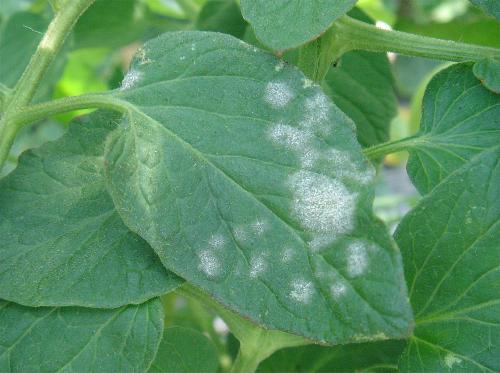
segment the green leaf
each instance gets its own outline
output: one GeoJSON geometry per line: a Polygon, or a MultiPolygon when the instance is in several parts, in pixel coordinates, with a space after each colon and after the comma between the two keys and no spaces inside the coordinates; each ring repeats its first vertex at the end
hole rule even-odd
{"type": "Polygon", "coordinates": [[[347,114],[356,124],[358,141],[365,147],[375,145],[389,140],[390,124],[397,112],[396,99],[393,87],[394,82],[388,59],[384,54],[361,51],[346,53],[340,60],[337,65],[331,68],[327,75],[323,84],[323,88],[339,108],[347,114]]]}
{"type": "Polygon", "coordinates": [[[139,303],[172,290],[180,284],[179,279],[165,270],[151,248],[140,238],[128,230],[116,212],[111,199],[106,191],[103,173],[103,151],[105,138],[115,127],[116,117],[98,113],[72,125],[68,133],[58,140],[26,153],[21,158],[18,168],[0,182],[0,234],[2,241],[0,248],[0,298],[31,306],[57,306],[76,305],[92,307],[115,307],[130,303],[139,303]]]}
{"type": "Polygon", "coordinates": [[[470,64],[456,64],[436,74],[429,84],[423,102],[423,111],[420,130],[416,137],[409,147],[410,156],[407,167],[410,177],[417,188],[422,194],[428,193],[448,175],[468,162],[477,154],[496,145],[500,142],[500,97],[484,88],[474,75],[470,64]]]}
{"type": "Polygon", "coordinates": [[[2,20],[7,19],[15,13],[24,11],[29,9],[29,8],[34,2],[34,0],[2,0],[0,3],[0,17],[2,20]]]}
{"type": "Polygon", "coordinates": [[[422,199],[419,205],[403,219],[395,235],[403,254],[404,264],[417,326],[400,363],[402,372],[500,372],[500,258],[498,249],[500,242],[500,148],[496,147],[479,155],[451,175],[434,189],[432,193],[422,199]]]}
{"type": "Polygon", "coordinates": [[[492,58],[488,58],[480,61],[474,64],[473,71],[474,75],[479,79],[484,86],[490,90],[495,93],[500,94],[500,60],[492,58]]]}
{"type": "Polygon", "coordinates": [[[243,16],[252,26],[258,39],[272,49],[280,51],[297,47],[314,39],[327,30],[337,18],[343,15],[354,6],[356,0],[315,0],[311,1],[291,0],[284,2],[280,0],[241,0],[241,8],[243,16]]]}
{"type": "Polygon", "coordinates": [[[125,102],[129,114],[108,143],[106,158],[109,188],[116,206],[127,225],[150,243],[166,267],[204,290],[229,308],[263,326],[333,343],[406,336],[411,326],[411,314],[407,301],[398,252],[384,226],[372,215],[372,188],[373,170],[356,141],[352,122],[314,85],[295,68],[228,35],[198,32],[167,33],[146,44],[136,57],[120,91],[114,93],[115,99],[125,102]]]}
{"type": "Polygon", "coordinates": [[[242,17],[239,6],[237,4],[234,0],[208,0],[200,12],[200,13],[196,22],[196,28],[199,30],[220,32],[232,35],[237,37],[242,38],[246,31],[247,25],[242,17]]]}
{"type": "Polygon", "coordinates": [[[289,348],[278,351],[269,358],[261,363],[257,372],[263,373],[270,372],[268,373],[285,372],[289,373],[310,372],[318,373],[375,372],[396,372],[398,360],[404,348],[404,341],[382,341],[384,342],[363,343],[332,347],[316,346],[312,345],[294,348],[289,348]]]}
{"type": "Polygon", "coordinates": [[[164,330],[163,338],[158,351],[156,358],[149,369],[148,373],[191,373],[195,372],[212,373],[217,372],[218,362],[216,351],[211,341],[201,333],[195,330],[182,327],[171,327],[164,330]]]}
{"type": "Polygon", "coordinates": [[[472,3],[482,9],[483,11],[499,20],[500,20],[500,2],[497,0],[470,0],[472,3]]]}
{"type": "Polygon", "coordinates": [[[163,331],[163,312],[160,300],[153,300],[137,306],[131,305],[111,310],[99,310],[73,307],[53,308],[29,308],[0,300],[0,371],[7,373],[31,373],[100,372],[105,373],[114,372],[141,373],[147,370],[153,360],[158,349],[163,331]]]}

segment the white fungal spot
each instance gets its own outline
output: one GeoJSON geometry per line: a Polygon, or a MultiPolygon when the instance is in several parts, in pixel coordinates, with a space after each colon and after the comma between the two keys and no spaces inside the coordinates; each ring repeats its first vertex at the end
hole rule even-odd
{"type": "Polygon", "coordinates": [[[317,93],[314,97],[307,99],[305,103],[306,111],[305,115],[299,125],[303,128],[316,131],[324,136],[328,136],[330,132],[330,104],[329,100],[325,95],[321,93],[317,93]]]}
{"type": "Polygon", "coordinates": [[[270,131],[269,136],[273,141],[279,144],[287,147],[293,150],[303,151],[305,147],[309,144],[313,137],[311,133],[282,123],[278,123],[278,124],[271,127],[270,131]]]}
{"type": "Polygon", "coordinates": [[[135,86],[140,79],[142,75],[142,73],[136,70],[132,69],[128,71],[128,72],[125,76],[122,82],[121,86],[121,90],[125,90],[135,86]]]}
{"type": "Polygon", "coordinates": [[[263,255],[261,255],[250,259],[250,277],[252,278],[256,278],[262,273],[266,270],[267,265],[265,259],[263,255]]]}
{"type": "Polygon", "coordinates": [[[338,282],[330,286],[330,292],[333,298],[336,299],[340,298],[343,294],[344,295],[347,289],[347,288],[345,284],[341,282],[338,282]]]}
{"type": "Polygon", "coordinates": [[[365,244],[361,242],[354,242],[349,245],[347,249],[347,256],[348,254],[347,263],[347,271],[351,277],[355,277],[363,274],[368,266],[368,260],[367,249],[365,244]]]}
{"type": "Polygon", "coordinates": [[[305,89],[312,87],[314,84],[315,83],[311,80],[307,78],[303,78],[303,83],[302,87],[305,89]]]}
{"type": "Polygon", "coordinates": [[[289,184],[293,193],[293,197],[292,208],[302,227],[311,231],[326,234],[347,233],[353,229],[357,195],[349,192],[342,182],[322,175],[307,171],[300,171],[289,177],[289,184]]]}
{"type": "Polygon", "coordinates": [[[352,159],[348,152],[335,149],[330,149],[325,154],[325,158],[340,178],[349,178],[363,184],[368,184],[372,182],[375,176],[375,172],[374,168],[368,165],[363,169],[355,162],[352,159]]]}
{"type": "Polygon", "coordinates": [[[191,51],[196,51],[196,43],[192,43],[191,46],[191,51]]]}
{"type": "Polygon", "coordinates": [[[198,255],[200,263],[198,267],[200,271],[204,272],[209,278],[213,278],[219,275],[221,271],[222,267],[220,261],[212,250],[202,250],[198,255]]]}
{"type": "Polygon", "coordinates": [[[302,279],[299,279],[292,281],[291,286],[290,296],[297,301],[303,303],[309,303],[313,293],[314,288],[312,282],[302,279]]]}
{"type": "Polygon", "coordinates": [[[287,84],[283,82],[269,82],[266,87],[265,93],[264,97],[266,102],[273,107],[280,108],[285,106],[292,100],[294,96],[293,92],[287,84]]]}
{"type": "Polygon", "coordinates": [[[245,229],[241,226],[239,226],[233,229],[233,235],[238,242],[241,242],[246,241],[247,237],[247,233],[245,229]]]}
{"type": "Polygon", "coordinates": [[[286,65],[285,61],[284,60],[280,60],[275,66],[275,71],[279,72],[283,70],[286,65]]]}
{"type": "Polygon", "coordinates": [[[259,219],[254,222],[251,225],[252,230],[258,235],[261,235],[267,230],[268,226],[268,224],[263,220],[259,219]]]}
{"type": "Polygon", "coordinates": [[[284,263],[287,263],[291,261],[294,255],[295,254],[293,249],[289,248],[288,248],[283,251],[281,258],[284,263]]]}
{"type": "Polygon", "coordinates": [[[449,353],[445,356],[444,360],[445,364],[448,368],[452,369],[455,364],[460,364],[462,361],[462,359],[458,357],[451,353],[449,353]]]}
{"type": "Polygon", "coordinates": [[[151,59],[147,57],[147,53],[145,49],[141,48],[140,48],[137,53],[137,55],[139,59],[139,63],[141,66],[144,65],[152,63],[152,61],[151,59]]]}
{"type": "Polygon", "coordinates": [[[208,242],[211,247],[216,248],[222,248],[225,244],[226,241],[224,236],[220,234],[214,234],[216,235],[212,235],[208,242]]]}

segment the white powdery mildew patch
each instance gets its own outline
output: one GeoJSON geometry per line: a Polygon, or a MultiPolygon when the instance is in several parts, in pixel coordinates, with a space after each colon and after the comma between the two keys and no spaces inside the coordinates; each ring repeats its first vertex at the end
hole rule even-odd
{"type": "Polygon", "coordinates": [[[366,244],[362,242],[354,242],[349,245],[347,249],[347,256],[348,254],[347,263],[347,268],[348,274],[352,277],[356,277],[361,275],[365,272],[368,267],[369,262],[366,244]]]}
{"type": "Polygon", "coordinates": [[[337,282],[330,286],[330,292],[333,298],[336,299],[340,298],[342,296],[346,293],[347,288],[345,284],[341,282],[337,282]]]}
{"type": "Polygon", "coordinates": [[[367,164],[363,170],[362,167],[352,160],[351,156],[348,152],[335,149],[330,149],[325,154],[325,158],[336,171],[339,178],[350,178],[362,184],[368,184],[372,182],[375,177],[375,172],[374,168],[367,164]]]}
{"type": "Polygon", "coordinates": [[[283,252],[281,258],[281,260],[285,263],[289,263],[293,258],[295,254],[294,250],[290,248],[286,248],[283,252]]]}
{"type": "Polygon", "coordinates": [[[261,219],[258,219],[252,223],[251,226],[252,229],[255,234],[260,235],[264,234],[265,232],[268,228],[268,224],[265,220],[261,219]]]}
{"type": "Polygon", "coordinates": [[[301,279],[297,279],[292,281],[291,286],[290,296],[297,301],[303,303],[308,304],[313,294],[314,288],[312,282],[301,279]]]}
{"type": "Polygon", "coordinates": [[[206,249],[197,254],[200,262],[198,268],[210,278],[213,278],[217,276],[221,273],[222,267],[220,261],[212,250],[206,249]]]}
{"type": "Polygon", "coordinates": [[[132,69],[128,71],[128,72],[125,76],[122,82],[120,90],[125,90],[131,88],[136,85],[139,80],[141,79],[142,73],[139,71],[132,69]]]}
{"type": "Polygon", "coordinates": [[[240,226],[237,226],[232,230],[234,238],[239,242],[243,242],[247,240],[248,236],[248,235],[244,227],[240,226]]]}
{"type": "Polygon", "coordinates": [[[281,108],[286,106],[294,97],[294,93],[291,89],[286,83],[282,82],[269,82],[266,87],[265,91],[264,98],[267,103],[273,107],[277,108],[281,108]]]}
{"type": "Polygon", "coordinates": [[[215,234],[211,236],[208,243],[211,247],[216,248],[221,248],[225,245],[226,241],[225,237],[221,234],[215,234]]]}
{"type": "Polygon", "coordinates": [[[292,208],[302,227],[313,232],[328,234],[332,234],[347,233],[353,229],[357,198],[357,194],[349,192],[343,183],[335,179],[331,179],[326,176],[303,170],[296,173],[290,177],[288,182],[293,193],[293,199],[292,208]]]}
{"type": "Polygon", "coordinates": [[[251,258],[250,263],[250,277],[252,278],[256,278],[266,270],[267,266],[267,264],[264,256],[262,255],[255,257],[251,258]]]}
{"type": "Polygon", "coordinates": [[[458,357],[451,353],[449,353],[445,356],[444,360],[445,364],[448,368],[452,369],[455,364],[460,364],[462,361],[462,359],[458,357]]]}
{"type": "Polygon", "coordinates": [[[275,142],[292,150],[303,152],[307,150],[306,147],[308,147],[313,138],[312,132],[302,130],[282,123],[278,123],[270,128],[269,136],[271,140],[275,142]]]}
{"type": "Polygon", "coordinates": [[[315,96],[306,100],[305,105],[305,115],[303,119],[299,124],[302,128],[315,131],[324,136],[329,136],[331,129],[330,117],[331,105],[329,99],[325,94],[318,92],[315,96]]]}
{"type": "Polygon", "coordinates": [[[332,235],[324,235],[318,234],[320,235],[316,235],[308,242],[309,248],[310,248],[312,252],[319,252],[330,247],[333,243],[337,240],[338,236],[334,234],[332,235]]]}
{"type": "Polygon", "coordinates": [[[284,60],[280,60],[275,66],[275,71],[279,72],[283,70],[285,68],[286,64],[284,60]]]}

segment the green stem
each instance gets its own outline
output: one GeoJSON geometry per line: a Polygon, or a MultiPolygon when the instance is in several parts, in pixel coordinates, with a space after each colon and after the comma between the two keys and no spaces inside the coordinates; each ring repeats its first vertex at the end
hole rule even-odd
{"type": "Polygon", "coordinates": [[[116,98],[109,94],[90,94],[78,96],[62,98],[39,104],[27,106],[24,110],[18,113],[11,118],[11,122],[15,127],[20,128],[25,125],[66,112],[84,109],[108,109],[120,112],[125,113],[131,110],[132,106],[125,101],[116,98]]]}
{"type": "Polygon", "coordinates": [[[260,362],[268,357],[277,350],[287,347],[298,346],[311,343],[310,341],[302,337],[275,330],[270,330],[264,329],[244,318],[227,309],[205,293],[192,285],[186,283],[176,290],[179,294],[201,302],[206,306],[214,310],[226,323],[229,327],[231,331],[240,341],[240,350],[232,368],[230,373],[254,373],[260,362]]]}
{"type": "Polygon", "coordinates": [[[3,103],[4,111],[0,120],[0,170],[7,158],[17,133],[18,127],[13,119],[19,113],[23,112],[24,108],[32,99],[42,79],[53,60],[60,50],[66,38],[70,33],[74,25],[83,12],[95,1],[93,0],[74,0],[67,1],[53,19],[21,77],[17,83],[7,101],[3,103]]]}
{"type": "Polygon", "coordinates": [[[386,155],[403,151],[405,151],[414,146],[425,142],[425,139],[422,137],[413,136],[394,141],[391,141],[370,147],[363,150],[364,155],[371,159],[378,159],[386,155]]]}
{"type": "Polygon", "coordinates": [[[344,16],[335,22],[332,27],[343,53],[350,50],[364,50],[376,52],[394,52],[406,55],[442,60],[458,62],[471,61],[476,61],[490,57],[500,57],[500,49],[481,46],[434,38],[417,35],[396,31],[383,30],[372,25],[344,16]]]}

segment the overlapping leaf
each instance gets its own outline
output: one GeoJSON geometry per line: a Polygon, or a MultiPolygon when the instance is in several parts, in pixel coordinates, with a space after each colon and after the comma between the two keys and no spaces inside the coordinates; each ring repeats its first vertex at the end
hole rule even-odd
{"type": "Polygon", "coordinates": [[[489,58],[479,61],[474,64],[473,71],[475,76],[481,81],[484,86],[496,94],[500,94],[500,59],[489,58]]]}
{"type": "Polygon", "coordinates": [[[195,330],[182,327],[171,327],[164,330],[163,338],[156,357],[149,370],[148,373],[191,373],[195,372],[214,373],[217,371],[218,361],[215,348],[212,343],[206,336],[195,330]]]}
{"type": "Polygon", "coordinates": [[[343,15],[354,6],[356,0],[291,0],[287,1],[277,0],[241,0],[241,8],[243,16],[252,26],[258,39],[267,46],[275,50],[284,50],[297,47],[316,38],[330,27],[334,20],[343,15]]]}
{"type": "Polygon", "coordinates": [[[203,289],[228,307],[264,326],[332,343],[401,337],[411,329],[411,315],[407,301],[398,252],[382,224],[371,213],[373,169],[364,158],[356,141],[352,122],[315,86],[293,67],[286,66],[272,56],[227,35],[196,32],[168,33],[146,44],[136,57],[120,91],[114,93],[114,97],[127,105],[129,114],[108,143],[107,154],[109,188],[116,206],[127,225],[150,243],[166,267],[203,289]]]}
{"type": "Polygon", "coordinates": [[[115,127],[114,116],[107,114],[94,114],[86,120],[75,122],[61,139],[29,152],[22,157],[18,168],[0,182],[0,234],[2,241],[0,248],[0,298],[31,306],[66,305],[78,305],[92,307],[115,307],[125,304],[142,302],[175,288],[181,281],[165,270],[151,248],[139,237],[128,230],[116,212],[111,199],[106,191],[103,173],[103,151],[105,138],[115,127]]]}
{"type": "Polygon", "coordinates": [[[383,54],[360,51],[356,51],[345,54],[336,66],[331,68],[326,77],[323,86],[326,92],[340,109],[347,113],[356,124],[358,141],[365,147],[375,145],[389,140],[390,124],[397,112],[396,101],[393,85],[393,77],[387,57],[383,54]]]}
{"type": "Polygon", "coordinates": [[[495,17],[496,19],[500,20],[500,3],[496,0],[470,0],[472,3],[480,8],[488,14],[495,17]]]}
{"type": "Polygon", "coordinates": [[[242,17],[238,4],[233,0],[209,0],[203,7],[196,22],[196,29],[204,31],[215,31],[229,34],[237,37],[242,38],[247,28],[247,24],[242,17]]]}
{"type": "Polygon", "coordinates": [[[481,83],[474,75],[470,64],[457,64],[446,69],[437,74],[429,84],[423,102],[423,113],[420,130],[415,139],[409,147],[410,156],[407,168],[412,181],[420,192],[424,194],[429,192],[442,180],[453,171],[468,163],[474,156],[500,143],[500,96],[484,88],[481,83]]]}
{"type": "Polygon", "coordinates": [[[400,364],[402,372],[500,372],[500,233],[500,148],[496,147],[477,156],[438,185],[401,223],[396,233],[396,239],[403,253],[406,276],[410,290],[410,296],[416,319],[416,328],[400,364]]]}
{"type": "Polygon", "coordinates": [[[163,332],[163,314],[161,302],[157,299],[137,306],[126,306],[111,310],[96,310],[72,307],[54,308],[29,308],[0,300],[0,371],[4,373],[16,373],[37,372],[41,373],[98,372],[106,373],[113,372],[142,373],[148,369],[156,354],[163,332]]]}

